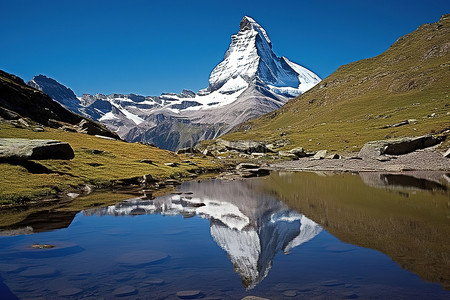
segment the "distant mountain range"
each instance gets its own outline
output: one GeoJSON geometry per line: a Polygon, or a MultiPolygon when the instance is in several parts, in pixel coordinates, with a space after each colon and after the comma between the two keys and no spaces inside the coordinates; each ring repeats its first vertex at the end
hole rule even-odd
{"type": "Polygon", "coordinates": [[[43,75],[36,76],[27,84],[44,92],[70,110],[90,118],[103,124],[127,141],[150,143],[164,149],[174,150],[193,145],[201,140],[217,138],[241,123],[279,108],[290,99],[299,95],[313,87],[321,80],[316,74],[284,57],[277,57],[272,50],[272,44],[265,30],[250,17],[245,16],[240,23],[240,31],[232,36],[230,45],[223,60],[211,72],[208,87],[195,93],[184,89],[180,94],[166,93],[159,96],[143,96],[132,94],[91,95],[86,93],[81,97],[77,97],[72,90],[43,75]]]}
{"type": "Polygon", "coordinates": [[[20,78],[12,74],[0,70],[0,123],[4,120],[13,121],[18,127],[30,127],[29,121],[22,119],[26,118],[41,125],[56,128],[63,128],[69,131],[75,131],[92,135],[99,135],[108,137],[119,140],[119,136],[109,130],[104,126],[85,117],[79,115],[68,110],[44,93],[28,85],[20,78]]]}

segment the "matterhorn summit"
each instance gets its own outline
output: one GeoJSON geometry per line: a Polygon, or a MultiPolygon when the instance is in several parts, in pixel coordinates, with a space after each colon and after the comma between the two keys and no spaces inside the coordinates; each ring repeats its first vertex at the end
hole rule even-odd
{"type": "Polygon", "coordinates": [[[270,89],[279,94],[298,95],[309,89],[321,80],[317,75],[303,67],[294,63],[283,57],[277,57],[272,50],[272,44],[265,30],[256,21],[246,15],[240,22],[240,29],[238,33],[232,36],[232,41],[225,55],[224,60],[215,67],[210,76],[208,90],[211,91],[217,90],[230,81],[244,81],[250,84],[260,83],[265,85],[270,89]]]}
{"type": "Polygon", "coordinates": [[[241,123],[279,108],[290,99],[299,95],[313,87],[321,80],[316,74],[284,57],[279,57],[272,51],[272,43],[265,29],[250,17],[245,16],[240,23],[238,32],[231,36],[231,43],[222,60],[211,72],[208,86],[196,93],[186,89],[179,93],[164,93],[159,96],[144,96],[133,94],[112,94],[108,95],[98,94],[84,94],[80,97],[74,97],[72,91],[53,80],[44,76],[36,76],[29,84],[41,90],[66,107],[103,124],[127,141],[150,143],[164,149],[174,150],[194,145],[202,140],[217,138],[241,123]]]}

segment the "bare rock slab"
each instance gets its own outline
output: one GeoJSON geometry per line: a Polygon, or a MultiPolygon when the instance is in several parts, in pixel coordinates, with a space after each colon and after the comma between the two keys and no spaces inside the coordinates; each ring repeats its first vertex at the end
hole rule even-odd
{"type": "Polygon", "coordinates": [[[407,137],[384,140],[374,141],[369,142],[364,145],[361,149],[358,156],[364,158],[376,158],[381,155],[400,155],[410,153],[420,149],[424,149],[438,144],[446,138],[444,137],[428,135],[423,136],[413,137],[407,137]]]}
{"type": "Polygon", "coordinates": [[[75,158],[74,151],[68,143],[54,140],[24,139],[6,138],[0,138],[0,161],[13,161],[36,160],[58,159],[69,160],[75,158]]]}

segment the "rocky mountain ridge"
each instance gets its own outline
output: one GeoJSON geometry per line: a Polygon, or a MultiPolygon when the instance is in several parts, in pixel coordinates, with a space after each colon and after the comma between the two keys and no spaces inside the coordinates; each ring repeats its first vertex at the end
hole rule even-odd
{"type": "Polygon", "coordinates": [[[40,125],[56,128],[62,128],[71,131],[76,131],[93,135],[99,135],[119,139],[118,135],[110,131],[104,126],[85,117],[83,117],[65,108],[51,98],[46,94],[28,85],[20,78],[14,75],[0,70],[0,119],[6,120],[20,127],[30,127],[29,122],[34,122],[40,125]]]}
{"type": "Polygon", "coordinates": [[[42,75],[35,76],[28,84],[43,91],[70,110],[88,117],[105,125],[124,139],[133,142],[137,141],[154,144],[160,148],[172,150],[193,145],[202,140],[215,138],[227,132],[236,125],[281,107],[290,99],[308,90],[320,81],[319,76],[284,57],[277,57],[272,50],[272,44],[265,30],[252,18],[245,16],[240,23],[239,32],[232,36],[230,45],[222,61],[211,72],[208,87],[196,93],[186,89],[179,93],[164,93],[159,96],[145,96],[130,94],[92,95],[88,94],[78,97],[69,89],[53,80],[42,75]]]}
{"type": "Polygon", "coordinates": [[[450,52],[450,15],[442,15],[438,22],[419,26],[416,30],[398,39],[389,49],[375,57],[365,59],[341,66],[332,74],[306,93],[291,100],[281,108],[265,115],[241,124],[221,138],[230,141],[250,140],[271,144],[283,142],[283,147],[276,150],[288,150],[299,146],[312,151],[325,150],[339,154],[359,151],[366,142],[377,140],[384,140],[409,136],[423,136],[429,134],[441,134],[448,135],[450,120],[449,104],[450,52]]]}

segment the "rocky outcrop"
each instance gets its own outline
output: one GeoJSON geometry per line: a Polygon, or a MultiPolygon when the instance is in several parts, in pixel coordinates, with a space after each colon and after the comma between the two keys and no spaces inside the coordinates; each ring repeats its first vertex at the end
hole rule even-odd
{"type": "Polygon", "coordinates": [[[407,137],[384,140],[374,141],[369,142],[365,144],[359,152],[358,156],[362,158],[376,158],[382,155],[400,155],[410,153],[415,151],[421,149],[427,148],[438,144],[445,140],[445,136],[441,136],[423,135],[425,136],[411,137],[407,137]]]}
{"type": "Polygon", "coordinates": [[[257,164],[249,163],[240,163],[236,168],[237,172],[241,177],[246,178],[262,176],[265,176],[270,174],[270,170],[264,168],[257,164]]]}
{"type": "Polygon", "coordinates": [[[0,138],[0,162],[34,160],[61,159],[67,160],[72,159],[75,157],[73,150],[69,144],[67,143],[54,140],[38,140],[24,139],[4,138],[0,138]]]}
{"type": "Polygon", "coordinates": [[[278,154],[280,157],[294,160],[298,160],[299,158],[300,157],[295,154],[294,154],[289,151],[279,151],[278,154]]]}
{"type": "Polygon", "coordinates": [[[227,150],[234,150],[239,152],[248,154],[255,153],[264,153],[271,152],[264,143],[250,140],[246,140],[228,141],[220,139],[216,141],[217,148],[218,146],[219,150],[221,147],[226,149],[227,150]]]}
{"type": "Polygon", "coordinates": [[[304,148],[302,147],[298,147],[291,149],[289,152],[297,156],[298,157],[306,157],[307,155],[307,154],[304,148]]]}
{"type": "Polygon", "coordinates": [[[317,153],[311,158],[314,159],[318,160],[320,159],[324,159],[327,155],[327,150],[319,150],[321,151],[317,151],[317,153]]]}
{"type": "Polygon", "coordinates": [[[104,126],[85,118],[70,111],[41,91],[25,84],[23,80],[16,76],[0,70],[0,115],[3,119],[10,120],[16,120],[21,117],[28,118],[35,122],[46,126],[59,128],[58,122],[62,122],[73,125],[80,125],[84,131],[89,134],[106,136],[117,139],[120,139],[118,135],[110,131],[104,126]]]}

